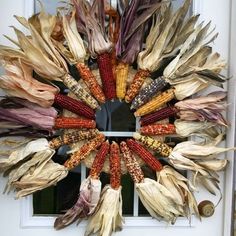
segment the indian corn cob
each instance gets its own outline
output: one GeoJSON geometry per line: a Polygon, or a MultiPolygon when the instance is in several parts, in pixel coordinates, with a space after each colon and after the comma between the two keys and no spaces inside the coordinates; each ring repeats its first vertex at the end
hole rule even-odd
{"type": "Polygon", "coordinates": [[[171,124],[152,124],[150,125],[144,126],[140,128],[140,133],[145,135],[149,135],[153,136],[158,135],[162,135],[175,134],[176,132],[175,125],[171,124]]]}
{"type": "Polygon", "coordinates": [[[178,111],[178,109],[174,107],[169,107],[171,106],[160,109],[153,113],[146,115],[142,116],[140,120],[141,126],[148,125],[153,123],[157,121],[164,120],[162,119],[168,118],[172,116],[175,116],[178,111]]]}
{"type": "Polygon", "coordinates": [[[136,109],[147,102],[149,100],[160,91],[168,84],[166,80],[162,77],[160,77],[154,80],[147,86],[141,90],[140,91],[138,95],[136,96],[132,102],[131,107],[131,109],[136,109]]]}
{"type": "Polygon", "coordinates": [[[138,141],[142,143],[147,147],[153,150],[158,152],[159,153],[164,157],[168,157],[172,151],[172,148],[168,146],[168,145],[164,143],[147,136],[140,135],[139,133],[134,133],[133,137],[138,141]]]}
{"type": "Polygon", "coordinates": [[[125,97],[125,101],[128,103],[130,103],[135,97],[138,93],[146,78],[150,76],[150,75],[149,71],[145,70],[139,70],[136,74],[126,93],[125,97]]]}
{"type": "Polygon", "coordinates": [[[61,146],[77,142],[81,140],[88,139],[90,139],[94,137],[98,134],[99,131],[96,129],[90,129],[88,130],[82,130],[74,131],[69,133],[65,133],[61,135],[58,137],[52,139],[49,143],[50,148],[54,149],[58,149],[61,146]]]}
{"type": "Polygon", "coordinates": [[[84,81],[92,94],[100,103],[105,103],[105,96],[101,87],[98,83],[95,76],[94,75],[90,69],[83,63],[77,63],[76,66],[79,72],[81,77],[84,81]]]}
{"type": "Polygon", "coordinates": [[[110,146],[110,155],[109,159],[110,163],[110,182],[112,189],[119,189],[120,185],[121,177],[121,170],[120,157],[120,153],[119,146],[116,142],[112,142],[112,143],[110,146]]]}
{"type": "Polygon", "coordinates": [[[84,104],[84,103],[72,98],[71,97],[60,94],[56,94],[54,100],[55,103],[61,107],[74,113],[78,115],[83,116],[90,119],[95,119],[95,113],[92,108],[84,104]]]}
{"type": "Polygon", "coordinates": [[[103,167],[107,154],[109,153],[110,145],[108,141],[104,141],[106,142],[103,142],[97,154],[96,155],[91,168],[89,174],[93,179],[99,179],[99,177],[103,167]]]}
{"type": "Polygon", "coordinates": [[[168,89],[168,90],[159,95],[155,97],[147,103],[142,106],[134,113],[136,117],[137,116],[142,116],[150,113],[154,111],[162,106],[166,103],[171,100],[175,97],[174,90],[175,89],[168,89]]]}
{"type": "Polygon", "coordinates": [[[82,87],[73,77],[68,74],[64,77],[63,81],[66,86],[80,99],[88,105],[93,109],[95,109],[99,107],[99,105],[97,101],[83,88],[82,87]]]}
{"type": "Polygon", "coordinates": [[[162,169],[163,168],[161,163],[146,149],[140,144],[134,140],[133,139],[129,139],[126,141],[129,148],[141,158],[144,160],[147,165],[151,168],[156,171],[161,171],[162,169]]]}
{"type": "Polygon", "coordinates": [[[55,121],[54,128],[57,129],[63,128],[64,129],[82,128],[94,128],[96,127],[96,123],[95,120],[88,119],[84,119],[71,117],[59,117],[61,118],[56,118],[55,121]]]}
{"type": "Polygon", "coordinates": [[[120,62],[117,67],[116,70],[116,94],[117,98],[121,100],[124,99],[126,92],[127,81],[129,69],[129,64],[122,62],[120,62]]]}
{"type": "Polygon", "coordinates": [[[105,53],[98,55],[97,61],[102,82],[105,95],[107,99],[111,100],[115,98],[116,96],[115,80],[113,74],[111,60],[111,55],[108,53],[105,53]]]}
{"type": "Polygon", "coordinates": [[[133,154],[126,143],[127,142],[122,141],[120,144],[120,149],[122,153],[123,157],[124,160],[128,171],[134,182],[137,183],[143,182],[144,176],[144,175],[138,163],[133,154]]]}
{"type": "Polygon", "coordinates": [[[103,134],[99,133],[96,137],[91,140],[83,145],[79,150],[72,154],[70,158],[64,163],[64,166],[69,169],[72,169],[80,164],[80,162],[88,156],[91,152],[99,147],[105,141],[105,137],[103,134]]]}

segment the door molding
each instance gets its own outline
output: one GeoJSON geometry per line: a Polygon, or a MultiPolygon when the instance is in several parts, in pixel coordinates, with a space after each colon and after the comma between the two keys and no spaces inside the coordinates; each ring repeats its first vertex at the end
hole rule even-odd
{"type": "MultiPolygon", "coordinates": [[[[230,162],[225,173],[224,183],[224,187],[223,191],[224,195],[223,202],[224,206],[223,229],[222,235],[226,236],[230,236],[233,229],[233,212],[232,210],[234,206],[233,204],[234,182],[234,153],[235,152],[231,151],[227,153],[226,157],[230,162]],[[232,221],[229,220],[229,216],[232,216],[232,221]]],[[[52,227],[55,217],[33,216],[32,201],[32,195],[21,200],[21,206],[20,210],[21,216],[21,227],[25,228],[42,227],[52,227]]],[[[229,59],[228,57],[229,65],[228,74],[232,76],[236,74],[236,66],[234,62],[236,61],[236,1],[232,0],[229,0],[231,5],[231,12],[228,12],[231,16],[230,26],[231,32],[229,44],[229,59]]],[[[125,217],[125,227],[167,227],[166,223],[161,223],[148,217],[125,217]]],[[[231,111],[227,113],[227,117],[232,123],[234,128],[236,111],[235,106],[236,95],[235,94],[235,84],[232,78],[228,83],[228,97],[230,104],[228,110],[231,111]]],[[[206,0],[193,0],[192,6],[192,10],[193,14],[202,13],[205,8],[206,0]]],[[[24,16],[27,18],[33,14],[34,10],[34,0],[24,0],[24,16]]],[[[228,130],[227,135],[226,143],[229,148],[235,146],[235,132],[233,128],[228,130]]],[[[192,216],[192,222],[190,226],[189,221],[183,218],[178,220],[174,226],[168,225],[168,227],[188,227],[194,226],[194,216],[192,216]]],[[[85,227],[86,222],[82,222],[80,226],[85,227]]]]}

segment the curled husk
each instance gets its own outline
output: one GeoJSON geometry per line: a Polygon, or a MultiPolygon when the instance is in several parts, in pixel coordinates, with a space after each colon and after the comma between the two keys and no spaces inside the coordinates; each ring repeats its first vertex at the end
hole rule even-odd
{"type": "Polygon", "coordinates": [[[183,215],[183,207],[177,203],[175,202],[175,198],[172,194],[167,188],[156,181],[148,178],[144,178],[144,181],[140,183],[136,183],[135,186],[141,201],[151,216],[159,220],[163,219],[168,222],[173,223],[175,222],[178,216],[183,215]]]}
{"type": "Polygon", "coordinates": [[[122,224],[123,220],[122,215],[122,205],[121,186],[117,189],[112,189],[110,185],[106,185],[108,186],[105,186],[102,192],[100,200],[94,214],[90,216],[86,230],[85,235],[88,236],[97,233],[104,236],[109,236],[114,232],[122,229],[122,224]]]}
{"type": "Polygon", "coordinates": [[[54,227],[58,230],[63,228],[71,224],[77,220],[81,220],[81,218],[84,218],[94,213],[95,207],[96,207],[100,197],[101,189],[101,184],[100,180],[96,179],[94,179],[89,176],[89,177],[82,182],[80,188],[80,192],[79,197],[77,201],[73,207],[66,211],[64,215],[57,217],[54,223],[54,227]]]}
{"type": "Polygon", "coordinates": [[[2,61],[3,65],[5,69],[5,75],[0,76],[0,87],[4,89],[4,90],[8,95],[25,99],[40,106],[45,107],[49,107],[53,104],[55,95],[58,93],[58,89],[52,85],[41,83],[32,77],[33,71],[31,67],[27,65],[19,59],[20,60],[6,61],[2,61]]]}
{"type": "Polygon", "coordinates": [[[198,211],[197,202],[192,191],[194,190],[194,188],[189,180],[175,170],[171,167],[167,165],[163,167],[163,171],[157,172],[157,181],[168,189],[171,193],[175,200],[177,204],[182,206],[184,211],[184,215],[190,218],[192,213],[194,213],[200,218],[199,212],[198,211]]]}

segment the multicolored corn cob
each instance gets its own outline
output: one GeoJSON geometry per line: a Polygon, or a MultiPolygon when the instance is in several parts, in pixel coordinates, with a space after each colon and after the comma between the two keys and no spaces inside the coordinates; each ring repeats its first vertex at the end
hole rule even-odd
{"type": "Polygon", "coordinates": [[[74,113],[78,115],[83,116],[90,119],[95,119],[95,114],[94,110],[90,107],[84,104],[84,103],[72,98],[71,97],[60,94],[56,94],[54,99],[54,103],[65,109],[74,113]]]}
{"type": "Polygon", "coordinates": [[[172,151],[172,148],[170,147],[166,144],[154,139],[150,137],[141,135],[138,133],[134,133],[133,137],[138,141],[142,143],[147,147],[159,153],[164,157],[168,157],[172,151]]]}
{"type": "Polygon", "coordinates": [[[129,148],[141,158],[143,159],[148,166],[152,169],[156,171],[161,171],[163,168],[162,164],[146,149],[141,145],[134,140],[132,139],[128,139],[126,142],[129,148]]]}
{"type": "Polygon", "coordinates": [[[68,133],[66,133],[58,137],[52,139],[49,143],[50,148],[54,149],[58,149],[60,147],[64,145],[72,144],[85,139],[90,139],[96,136],[99,132],[97,129],[91,129],[87,130],[80,130],[68,133]]]}
{"type": "Polygon", "coordinates": [[[164,107],[166,108],[159,109],[159,110],[155,112],[141,117],[140,121],[141,125],[142,126],[151,124],[157,121],[159,121],[170,117],[175,116],[178,111],[178,109],[174,107],[164,107]]]}
{"type": "Polygon", "coordinates": [[[84,128],[92,128],[92,129],[96,127],[96,123],[95,120],[85,119],[70,117],[59,117],[61,118],[56,118],[55,121],[54,128],[57,129],[64,128],[62,129],[67,129],[84,128]]]}
{"type": "Polygon", "coordinates": [[[123,158],[125,162],[127,169],[131,177],[135,183],[138,183],[143,182],[144,178],[144,175],[136,159],[131,151],[127,145],[126,142],[122,141],[120,144],[120,149],[123,155],[123,158]]]}
{"type": "Polygon", "coordinates": [[[67,74],[63,79],[64,84],[80,99],[93,109],[95,109],[99,107],[99,105],[97,101],[79,84],[73,77],[67,74]]]}
{"type": "Polygon", "coordinates": [[[101,87],[98,83],[96,79],[96,78],[92,72],[89,68],[89,67],[82,63],[77,63],[77,65],[76,66],[79,72],[81,77],[84,81],[87,86],[92,94],[99,102],[104,103],[105,103],[105,96],[101,87]]]}
{"type": "Polygon", "coordinates": [[[115,80],[113,75],[111,59],[111,55],[108,53],[105,53],[98,55],[97,61],[101,78],[105,95],[107,99],[111,100],[115,98],[116,96],[115,80]]]}
{"type": "Polygon", "coordinates": [[[135,97],[138,93],[144,82],[146,78],[150,76],[150,72],[146,70],[139,70],[136,74],[129,88],[126,93],[125,97],[125,101],[128,103],[130,103],[135,97]]]}
{"type": "Polygon", "coordinates": [[[106,142],[103,142],[97,154],[96,155],[91,168],[90,171],[89,175],[94,179],[99,179],[99,177],[103,167],[107,154],[109,153],[110,145],[108,141],[104,141],[106,142]]]}
{"type": "Polygon", "coordinates": [[[175,126],[172,124],[152,124],[150,125],[144,126],[140,128],[140,133],[145,135],[149,135],[153,136],[158,135],[162,135],[175,134],[176,132],[175,126]]]}
{"type": "Polygon", "coordinates": [[[81,161],[85,159],[91,152],[99,147],[105,140],[105,136],[101,133],[100,132],[97,136],[82,146],[77,152],[73,153],[69,159],[64,163],[64,166],[69,169],[72,169],[79,165],[81,161]]]}
{"type": "Polygon", "coordinates": [[[121,62],[120,62],[117,67],[116,70],[116,92],[117,98],[121,100],[124,99],[126,92],[127,81],[129,69],[129,64],[121,62]]]}
{"type": "Polygon", "coordinates": [[[154,96],[155,96],[157,92],[161,91],[168,83],[166,81],[163,77],[159,77],[153,81],[147,86],[141,90],[137,96],[136,96],[132,102],[131,107],[131,109],[136,109],[147,102],[149,100],[154,96]]]}
{"type": "Polygon", "coordinates": [[[151,113],[165,104],[169,101],[173,99],[175,97],[174,90],[175,89],[168,89],[168,90],[159,95],[155,97],[147,103],[140,107],[134,114],[136,116],[142,116],[151,113]]]}
{"type": "Polygon", "coordinates": [[[112,142],[112,143],[110,146],[110,155],[109,159],[110,163],[110,184],[113,189],[119,189],[120,185],[121,177],[121,172],[120,155],[119,146],[116,142],[112,142]]]}

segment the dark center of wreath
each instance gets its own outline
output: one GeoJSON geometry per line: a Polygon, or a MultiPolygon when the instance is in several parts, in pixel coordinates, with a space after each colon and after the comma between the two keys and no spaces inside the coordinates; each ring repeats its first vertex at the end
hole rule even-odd
{"type": "Polygon", "coordinates": [[[124,132],[133,132],[135,131],[136,123],[136,119],[133,113],[130,109],[130,104],[128,104],[124,102],[122,102],[117,99],[117,100],[112,101],[108,101],[102,105],[101,106],[101,110],[97,110],[96,115],[96,120],[97,128],[101,131],[106,131],[117,132],[115,131],[124,132]]]}

